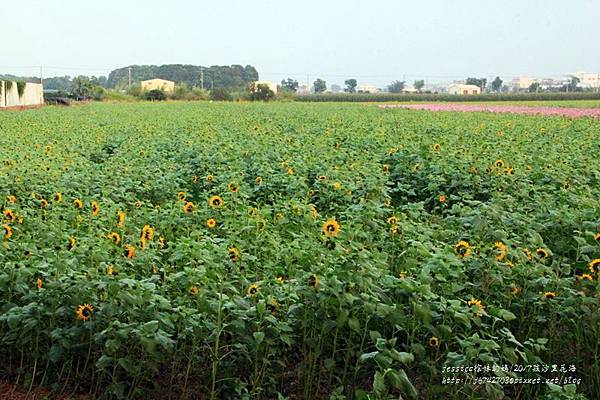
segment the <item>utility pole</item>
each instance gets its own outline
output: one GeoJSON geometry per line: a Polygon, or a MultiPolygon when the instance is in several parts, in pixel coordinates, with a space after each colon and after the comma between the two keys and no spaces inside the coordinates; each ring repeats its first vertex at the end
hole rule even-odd
{"type": "Polygon", "coordinates": [[[200,68],[201,77],[200,75],[201,84],[201,88],[204,89],[204,73],[202,65],[200,68]]]}
{"type": "Polygon", "coordinates": [[[128,69],[128,86],[129,90],[131,89],[132,79],[132,69],[130,66],[128,69]]]}

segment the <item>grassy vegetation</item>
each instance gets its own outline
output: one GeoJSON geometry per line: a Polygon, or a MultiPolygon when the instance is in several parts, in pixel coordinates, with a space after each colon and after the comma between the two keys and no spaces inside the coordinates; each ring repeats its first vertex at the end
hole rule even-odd
{"type": "Polygon", "coordinates": [[[600,252],[600,131],[598,120],[483,114],[428,113],[345,104],[140,102],[135,104],[95,104],[71,108],[49,107],[17,113],[0,113],[0,205],[3,218],[0,247],[0,374],[25,387],[47,386],[57,392],[81,391],[106,398],[391,399],[403,398],[486,399],[597,399],[600,395],[600,310],[598,303],[600,252]],[[510,371],[499,375],[549,378],[571,376],[581,380],[578,385],[442,384],[444,367],[476,365],[574,365],[576,372],[510,371]]]}

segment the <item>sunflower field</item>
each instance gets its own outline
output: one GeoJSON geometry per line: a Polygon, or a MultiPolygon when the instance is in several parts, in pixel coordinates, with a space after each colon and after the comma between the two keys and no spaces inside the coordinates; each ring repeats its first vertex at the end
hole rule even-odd
{"type": "Polygon", "coordinates": [[[600,303],[598,298],[600,259],[600,120],[387,109],[357,104],[141,103],[137,104],[103,104],[0,113],[0,377],[26,388],[47,387],[57,394],[79,394],[104,399],[600,399],[600,303]],[[479,377],[542,379],[538,384],[505,384],[497,380],[452,385],[449,378],[473,379],[479,377]],[[448,370],[485,365],[489,372],[450,374],[448,370]]]}

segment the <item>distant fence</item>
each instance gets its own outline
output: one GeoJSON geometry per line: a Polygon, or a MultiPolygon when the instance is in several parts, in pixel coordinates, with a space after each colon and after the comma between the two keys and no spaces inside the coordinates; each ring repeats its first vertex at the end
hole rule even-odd
{"type": "Polygon", "coordinates": [[[36,106],[44,104],[43,85],[38,83],[6,81],[0,80],[0,108],[19,107],[36,106]]]}
{"type": "Polygon", "coordinates": [[[532,101],[555,100],[600,100],[600,93],[580,92],[564,93],[534,93],[508,94],[494,93],[474,95],[427,94],[405,94],[383,93],[334,93],[322,94],[300,95],[296,96],[296,101],[311,102],[380,102],[439,101],[449,102],[490,101],[532,101]]]}

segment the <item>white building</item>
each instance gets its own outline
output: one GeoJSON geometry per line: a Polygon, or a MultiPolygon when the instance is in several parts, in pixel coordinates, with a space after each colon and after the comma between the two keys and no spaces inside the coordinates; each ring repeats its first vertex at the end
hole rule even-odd
{"type": "Polygon", "coordinates": [[[481,94],[481,88],[475,85],[471,85],[454,83],[448,86],[448,93],[456,95],[474,95],[481,94]]]}
{"type": "Polygon", "coordinates": [[[374,85],[368,84],[358,84],[356,87],[356,92],[361,93],[377,93],[381,92],[381,89],[374,85]]]}
{"type": "Polygon", "coordinates": [[[17,107],[23,107],[40,106],[44,104],[43,89],[43,85],[38,83],[21,83],[5,81],[0,81],[0,108],[17,107]]]}
{"type": "Polygon", "coordinates": [[[538,82],[539,84],[539,80],[530,78],[531,77],[525,76],[519,76],[521,77],[516,77],[511,80],[510,85],[511,89],[514,91],[527,90],[532,84],[538,82]]]}

